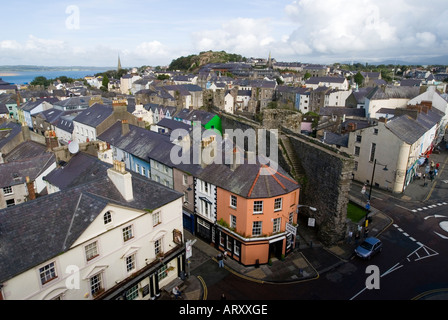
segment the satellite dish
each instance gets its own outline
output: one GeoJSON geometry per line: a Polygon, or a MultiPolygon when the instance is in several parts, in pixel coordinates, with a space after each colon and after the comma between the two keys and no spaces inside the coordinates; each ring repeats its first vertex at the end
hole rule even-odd
{"type": "Polygon", "coordinates": [[[77,141],[71,141],[68,146],[68,149],[71,154],[76,154],[79,150],[79,145],[77,141]]]}

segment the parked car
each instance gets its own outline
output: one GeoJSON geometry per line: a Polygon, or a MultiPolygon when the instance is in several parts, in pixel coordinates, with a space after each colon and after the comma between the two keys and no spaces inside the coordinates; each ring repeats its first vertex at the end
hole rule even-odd
{"type": "Polygon", "coordinates": [[[375,255],[376,254],[382,251],[383,245],[382,247],[382,242],[378,239],[374,237],[369,237],[364,240],[355,250],[356,255],[364,259],[369,259],[375,255]]]}

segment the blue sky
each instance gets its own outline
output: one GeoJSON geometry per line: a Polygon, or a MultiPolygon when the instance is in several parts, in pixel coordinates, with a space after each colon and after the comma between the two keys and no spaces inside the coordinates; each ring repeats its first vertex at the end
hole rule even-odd
{"type": "Polygon", "coordinates": [[[2,15],[2,25],[0,29],[0,65],[28,64],[54,66],[58,65],[115,66],[119,54],[124,67],[147,65],[167,65],[175,58],[208,50],[222,50],[250,57],[267,57],[271,51],[273,57],[280,61],[292,61],[326,63],[351,60],[365,62],[387,59],[400,59],[444,55],[448,54],[448,0],[419,1],[415,0],[293,0],[270,1],[260,0],[199,1],[119,0],[23,1],[17,0],[0,4],[2,15]]]}

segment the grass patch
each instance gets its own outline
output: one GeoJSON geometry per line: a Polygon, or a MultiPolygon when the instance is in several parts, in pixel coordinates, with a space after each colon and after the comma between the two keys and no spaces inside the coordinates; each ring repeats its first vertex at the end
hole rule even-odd
{"type": "Polygon", "coordinates": [[[347,206],[347,217],[352,221],[356,223],[357,223],[366,216],[366,209],[361,207],[355,203],[349,202],[347,206]]]}

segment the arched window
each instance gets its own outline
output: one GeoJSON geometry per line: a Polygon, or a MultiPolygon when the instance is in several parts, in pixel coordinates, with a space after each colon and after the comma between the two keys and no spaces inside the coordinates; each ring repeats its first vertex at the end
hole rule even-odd
{"type": "Polygon", "coordinates": [[[112,220],[112,216],[110,211],[107,211],[104,215],[103,217],[104,221],[104,223],[105,225],[110,223],[112,220]]]}

